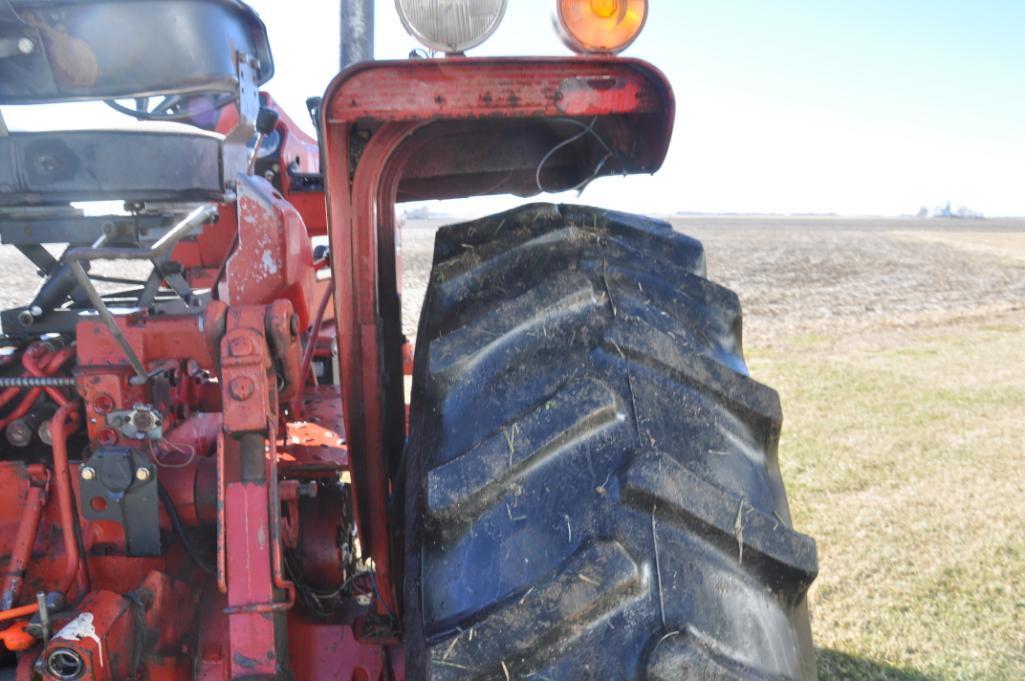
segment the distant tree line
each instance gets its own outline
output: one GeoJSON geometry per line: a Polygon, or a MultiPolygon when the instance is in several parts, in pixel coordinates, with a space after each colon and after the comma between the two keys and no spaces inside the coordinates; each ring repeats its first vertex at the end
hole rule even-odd
{"type": "Polygon", "coordinates": [[[953,209],[949,200],[945,206],[937,207],[931,209],[923,205],[917,213],[917,217],[923,218],[979,219],[984,218],[983,213],[976,211],[964,206],[953,209]]]}

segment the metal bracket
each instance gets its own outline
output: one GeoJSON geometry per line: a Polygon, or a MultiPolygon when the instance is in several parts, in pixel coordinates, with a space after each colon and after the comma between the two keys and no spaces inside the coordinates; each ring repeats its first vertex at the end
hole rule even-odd
{"type": "Polygon", "coordinates": [[[192,212],[150,248],[116,248],[86,247],[71,249],[64,255],[63,260],[70,268],[79,285],[87,294],[91,303],[124,353],[137,375],[131,380],[137,384],[144,384],[149,380],[144,366],[132,347],[121,331],[104,301],[90,281],[82,263],[94,260],[149,260],[155,264],[179,241],[197,227],[215,219],[218,213],[217,205],[205,204],[192,212]]]}
{"type": "Polygon", "coordinates": [[[67,244],[74,246],[90,245],[105,234],[110,244],[122,244],[133,243],[152,244],[162,238],[173,225],[175,218],[168,214],[120,215],[91,216],[62,214],[30,217],[16,215],[10,216],[0,212],[0,243],[14,245],[67,244]]]}
{"type": "Polygon", "coordinates": [[[148,439],[159,440],[163,438],[163,418],[159,411],[149,404],[135,404],[132,410],[117,411],[111,412],[107,417],[107,424],[115,428],[124,436],[131,439],[144,440],[148,439]]]}
{"type": "MultiPolygon", "coordinates": [[[[45,46],[40,30],[21,19],[8,0],[0,0],[0,60],[8,60],[16,64],[16,72],[35,88],[55,88],[53,73],[50,68],[45,46]]],[[[6,134],[6,129],[0,124],[0,138],[6,134]]]]}
{"type": "Polygon", "coordinates": [[[259,90],[257,76],[260,66],[255,56],[239,53],[237,59],[237,106],[239,118],[237,126],[226,135],[223,145],[223,175],[226,186],[233,186],[236,176],[247,173],[249,157],[248,143],[256,133],[256,120],[259,114],[259,90]]]}
{"type": "Polygon", "coordinates": [[[160,556],[161,552],[157,471],[143,451],[129,448],[104,448],[98,450],[84,462],[80,469],[81,510],[83,517],[92,520],[112,520],[121,524],[125,530],[128,556],[160,556]]]}

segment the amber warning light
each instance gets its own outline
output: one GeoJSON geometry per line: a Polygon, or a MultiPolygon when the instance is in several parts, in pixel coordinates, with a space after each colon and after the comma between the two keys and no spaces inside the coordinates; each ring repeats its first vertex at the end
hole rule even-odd
{"type": "Polygon", "coordinates": [[[648,0],[557,0],[557,26],[563,39],[570,48],[580,53],[618,53],[630,45],[640,33],[646,22],[648,11],[648,0]]]}

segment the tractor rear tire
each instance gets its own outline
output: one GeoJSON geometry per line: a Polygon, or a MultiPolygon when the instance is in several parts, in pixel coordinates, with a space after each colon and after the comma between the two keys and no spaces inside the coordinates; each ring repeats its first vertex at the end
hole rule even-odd
{"type": "Polygon", "coordinates": [[[777,461],[781,416],[778,394],[749,378],[741,348],[741,310],[736,294],[705,280],[703,247],[660,221],[589,208],[538,204],[440,230],[417,340],[409,438],[404,462],[406,665],[409,680],[490,679],[721,681],[815,679],[815,664],[805,595],[818,570],[815,541],[793,530],[777,461]]]}

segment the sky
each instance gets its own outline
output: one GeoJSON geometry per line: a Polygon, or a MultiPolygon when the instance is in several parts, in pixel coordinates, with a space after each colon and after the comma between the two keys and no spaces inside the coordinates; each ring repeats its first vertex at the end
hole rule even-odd
{"type": "MultiPolygon", "coordinates": [[[[625,55],[647,59],[664,71],[674,86],[678,108],[675,133],[666,163],[655,176],[598,179],[579,200],[573,195],[557,197],[643,213],[702,212],[875,215],[913,214],[922,206],[961,205],[990,216],[1025,215],[1025,0],[729,0],[651,0],[649,25],[625,55]]],[[[250,0],[268,25],[278,75],[264,87],[299,121],[305,122],[304,100],[322,93],[338,67],[338,0],[250,0]]],[[[568,54],[552,27],[553,0],[510,0],[505,20],[494,36],[470,55],[568,54]]],[[[418,46],[398,21],[393,0],[376,0],[376,57],[401,58],[418,46]]],[[[67,108],[3,109],[10,128],[59,127],[67,118],[67,108]]],[[[478,199],[447,206],[459,212],[482,212],[510,202],[478,199]]],[[[109,115],[100,105],[77,106],[76,122],[90,124],[109,115]]]]}

